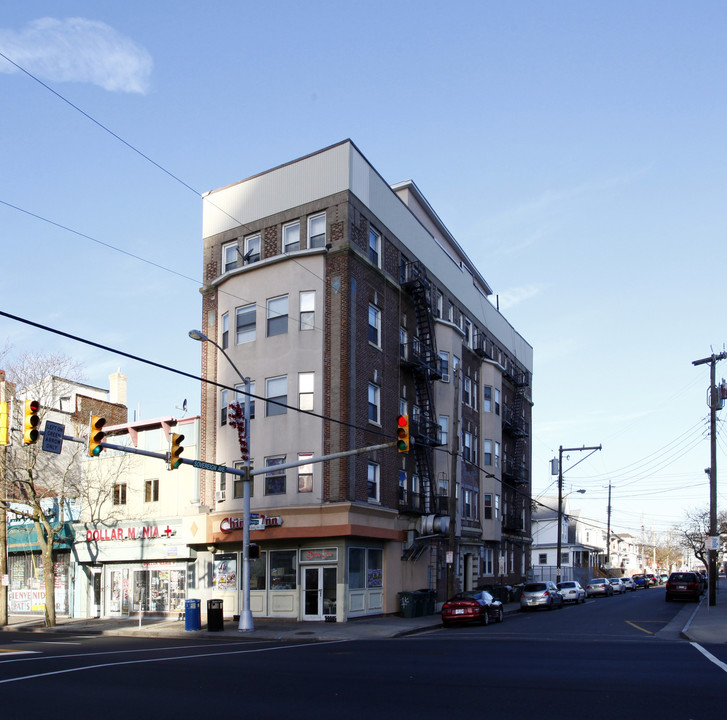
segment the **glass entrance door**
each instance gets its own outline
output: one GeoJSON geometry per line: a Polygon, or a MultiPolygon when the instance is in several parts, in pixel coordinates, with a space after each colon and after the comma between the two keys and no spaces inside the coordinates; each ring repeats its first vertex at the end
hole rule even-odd
{"type": "Polygon", "coordinates": [[[337,571],[336,567],[313,566],[304,568],[303,577],[303,620],[323,620],[325,616],[336,616],[337,571]]]}

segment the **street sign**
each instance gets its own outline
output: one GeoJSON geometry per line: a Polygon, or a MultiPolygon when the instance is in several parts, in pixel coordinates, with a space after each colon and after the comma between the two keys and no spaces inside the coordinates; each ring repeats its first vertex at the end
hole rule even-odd
{"type": "Polygon", "coordinates": [[[51,421],[46,421],[43,437],[42,450],[56,454],[61,454],[65,429],[65,425],[51,421]]]}
{"type": "Polygon", "coordinates": [[[706,536],[705,541],[706,549],[709,551],[719,551],[721,547],[720,536],[706,536]]]}

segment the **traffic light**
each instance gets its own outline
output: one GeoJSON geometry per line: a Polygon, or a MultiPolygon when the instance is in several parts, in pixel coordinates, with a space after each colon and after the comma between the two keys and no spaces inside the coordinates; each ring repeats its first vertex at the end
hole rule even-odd
{"type": "Polygon", "coordinates": [[[181,464],[181,455],[184,449],[181,444],[184,439],[184,435],[173,433],[171,437],[171,446],[169,464],[169,470],[177,469],[181,464]]]}
{"type": "Polygon", "coordinates": [[[0,446],[9,445],[10,443],[10,431],[9,408],[9,403],[3,401],[0,405],[0,446]]]}
{"type": "Polygon", "coordinates": [[[88,446],[88,454],[93,457],[98,456],[102,451],[101,443],[105,437],[105,433],[103,432],[103,428],[106,423],[106,419],[98,416],[92,416],[90,424],[88,446]]]}
{"type": "Polygon", "coordinates": [[[397,422],[397,448],[398,452],[408,452],[410,447],[410,439],[409,420],[408,415],[399,415],[397,422]]]}
{"type": "Polygon", "coordinates": [[[25,445],[37,443],[39,432],[38,428],[40,423],[40,419],[38,415],[40,404],[38,400],[26,400],[24,406],[24,420],[23,441],[25,445]]]}

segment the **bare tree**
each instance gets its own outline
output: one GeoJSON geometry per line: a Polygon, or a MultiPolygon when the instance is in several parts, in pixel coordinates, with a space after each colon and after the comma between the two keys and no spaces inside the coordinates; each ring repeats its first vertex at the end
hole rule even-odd
{"type": "MultiPolygon", "coordinates": [[[[708,552],[705,541],[709,534],[710,524],[708,509],[696,509],[687,512],[685,524],[675,530],[679,546],[688,553],[692,553],[704,566],[707,571],[709,567],[708,552]]],[[[727,531],[727,512],[718,513],[718,526],[723,534],[727,531]]]]}
{"type": "MultiPolygon", "coordinates": [[[[45,619],[48,626],[56,625],[55,566],[58,542],[68,522],[78,518],[69,517],[69,509],[82,503],[99,505],[111,490],[107,487],[90,488],[85,481],[81,459],[85,451],[85,443],[64,441],[62,453],[58,454],[43,451],[40,443],[25,445],[22,440],[23,411],[25,398],[39,401],[40,428],[49,415],[60,412],[71,427],[66,426],[65,435],[80,437],[87,435],[88,419],[71,400],[83,378],[81,363],[72,358],[59,354],[27,353],[7,369],[7,377],[16,387],[14,444],[6,456],[6,493],[0,502],[17,516],[33,522],[40,550],[45,598],[45,619]]],[[[89,405],[108,406],[107,401],[87,398],[89,405]]]]}

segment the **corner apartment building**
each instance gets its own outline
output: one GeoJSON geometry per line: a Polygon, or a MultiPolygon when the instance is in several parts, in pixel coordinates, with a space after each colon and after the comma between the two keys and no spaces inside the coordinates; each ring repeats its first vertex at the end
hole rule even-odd
{"type": "MultiPolygon", "coordinates": [[[[241,463],[237,432],[227,423],[230,402],[251,403],[250,454],[256,473],[252,481],[253,543],[260,547],[260,557],[251,561],[251,605],[254,615],[337,620],[398,611],[400,591],[428,588],[444,601],[448,586],[463,589],[522,580],[528,569],[530,513],[530,433],[532,348],[490,302],[491,288],[412,181],[389,186],[350,140],[204,195],[204,260],[202,332],[216,343],[202,343],[202,373],[210,382],[202,387],[201,446],[203,461],[231,466],[241,463]],[[398,414],[409,415],[413,442],[407,454],[393,448],[398,414]],[[390,447],[317,463],[316,457],[384,444],[390,447]],[[279,465],[309,458],[312,462],[283,471],[279,465]],[[251,398],[244,395],[240,374],[251,379],[251,398]]],[[[239,567],[242,542],[242,483],[215,472],[201,472],[200,495],[209,508],[206,540],[196,548],[228,569],[239,567]]],[[[237,589],[226,585],[223,593],[225,614],[240,611],[237,589]]]]}

